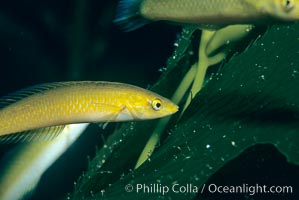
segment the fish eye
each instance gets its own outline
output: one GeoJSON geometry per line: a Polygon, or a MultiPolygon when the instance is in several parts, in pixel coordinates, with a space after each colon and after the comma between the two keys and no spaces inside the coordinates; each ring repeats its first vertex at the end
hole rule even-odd
{"type": "Polygon", "coordinates": [[[294,0],[281,0],[281,4],[284,10],[287,12],[291,11],[295,6],[295,4],[294,0]]]}
{"type": "Polygon", "coordinates": [[[157,111],[161,109],[162,105],[161,100],[159,99],[154,99],[151,104],[153,109],[157,111]]]}

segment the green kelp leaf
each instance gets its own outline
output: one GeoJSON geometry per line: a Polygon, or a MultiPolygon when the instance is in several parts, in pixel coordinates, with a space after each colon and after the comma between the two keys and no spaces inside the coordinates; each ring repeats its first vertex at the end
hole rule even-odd
{"type": "MultiPolygon", "coordinates": [[[[81,176],[76,184],[75,190],[73,195],[74,199],[81,199],[86,197],[90,197],[94,194],[101,194],[105,189],[105,188],[122,178],[131,171],[134,167],[140,154],[153,131],[158,120],[150,120],[148,121],[133,122],[127,123],[122,123],[119,129],[118,129],[108,138],[104,147],[98,150],[94,159],[90,161],[88,170],[81,176]]],[[[181,38],[176,43],[176,48],[173,54],[167,61],[167,66],[158,82],[150,89],[166,97],[171,98],[171,97],[178,86],[181,80],[190,67],[192,63],[196,58],[196,53],[190,53],[198,43],[192,45],[191,41],[195,28],[188,27],[183,29],[181,38]]],[[[196,41],[199,41],[198,35],[196,39],[196,41]]]]}
{"type": "Polygon", "coordinates": [[[165,70],[158,81],[151,89],[156,92],[164,95],[166,94],[169,98],[173,95],[184,76],[193,64],[198,58],[197,54],[200,38],[196,28],[187,26],[189,27],[184,27],[179,38],[174,44],[175,48],[173,53],[167,61],[165,70]]]}
{"type": "MultiPolygon", "coordinates": [[[[252,145],[263,143],[269,143],[274,145],[286,156],[288,161],[299,165],[299,67],[299,23],[291,26],[273,26],[258,40],[252,46],[242,53],[234,57],[213,77],[193,100],[182,119],[171,132],[167,138],[157,149],[150,159],[135,171],[120,177],[118,181],[112,180],[110,187],[100,187],[105,181],[108,186],[109,180],[102,178],[97,180],[92,177],[93,182],[84,181],[85,185],[101,188],[102,192],[93,192],[92,199],[160,199],[190,199],[196,196],[197,192],[179,193],[169,192],[163,196],[162,192],[136,192],[136,185],[139,184],[168,186],[171,190],[172,185],[176,183],[182,185],[192,184],[200,188],[209,178],[229,161],[235,158],[252,145]],[[134,191],[130,192],[125,191],[127,183],[132,185],[134,191]]],[[[124,149],[120,146],[115,151],[119,153],[114,155],[114,162],[106,165],[113,169],[121,162],[121,166],[128,166],[123,164],[123,160],[130,160],[134,148],[134,144],[130,148],[124,149]],[[120,149],[126,152],[121,154],[120,149]]],[[[81,192],[75,193],[75,198],[79,199],[91,192],[88,187],[80,188],[81,192]]],[[[142,122],[145,127],[133,126],[142,136],[150,126],[148,122],[142,122]]],[[[138,138],[131,137],[135,144],[139,143],[138,138]]],[[[90,169],[96,168],[95,163],[91,163],[90,169]]],[[[96,174],[88,173],[92,176],[96,174]]]]}

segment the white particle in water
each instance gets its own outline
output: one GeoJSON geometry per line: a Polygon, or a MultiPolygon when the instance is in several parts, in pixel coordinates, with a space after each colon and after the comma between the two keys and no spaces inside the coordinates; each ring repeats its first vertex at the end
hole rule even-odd
{"type": "Polygon", "coordinates": [[[210,170],[214,169],[213,168],[211,165],[207,164],[206,163],[206,167],[210,170]]]}
{"type": "Polygon", "coordinates": [[[212,128],[210,124],[206,124],[206,127],[210,129],[208,130],[212,130],[212,128]]]}
{"type": "Polygon", "coordinates": [[[208,149],[212,146],[209,144],[207,144],[206,147],[208,149]]]}
{"type": "Polygon", "coordinates": [[[92,197],[94,196],[93,191],[91,189],[90,193],[92,197]]]}
{"type": "Polygon", "coordinates": [[[134,129],[134,124],[132,122],[130,125],[130,130],[133,131],[134,129]]]}
{"type": "Polygon", "coordinates": [[[101,171],[98,173],[103,174],[112,174],[112,171],[101,171]]]}
{"type": "Polygon", "coordinates": [[[198,181],[199,179],[200,178],[196,175],[193,176],[193,177],[195,181],[198,181]]]}
{"type": "Polygon", "coordinates": [[[235,141],[231,141],[232,146],[236,147],[234,146],[236,146],[236,142],[235,141]]]}
{"type": "Polygon", "coordinates": [[[295,78],[296,78],[297,74],[298,76],[298,71],[297,70],[293,70],[292,77],[295,78]]]}
{"type": "Polygon", "coordinates": [[[189,30],[185,29],[183,29],[183,31],[185,34],[189,34],[189,30]]]}
{"type": "Polygon", "coordinates": [[[97,168],[101,168],[103,166],[101,164],[97,164],[96,166],[97,168]]]}
{"type": "Polygon", "coordinates": [[[162,67],[158,69],[159,72],[163,72],[167,70],[167,68],[166,67],[162,67]]]}
{"type": "Polygon", "coordinates": [[[191,158],[191,156],[185,156],[185,160],[187,160],[191,158]]]}
{"type": "Polygon", "coordinates": [[[188,50],[188,54],[192,56],[193,54],[194,56],[194,51],[190,50],[189,52],[188,50]]]}

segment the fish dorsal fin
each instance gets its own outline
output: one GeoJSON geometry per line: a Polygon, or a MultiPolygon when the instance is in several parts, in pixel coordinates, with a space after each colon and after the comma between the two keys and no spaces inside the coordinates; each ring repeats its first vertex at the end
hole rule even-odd
{"type": "Polygon", "coordinates": [[[44,92],[52,89],[70,85],[75,84],[75,82],[55,82],[51,83],[46,83],[33,86],[26,88],[16,92],[12,93],[1,98],[0,99],[0,109],[1,109],[16,102],[34,94],[42,93],[44,92]]]}
{"type": "Polygon", "coordinates": [[[25,142],[30,142],[45,141],[49,141],[55,138],[56,137],[64,130],[66,126],[64,125],[60,125],[62,126],[55,126],[37,129],[21,132],[0,136],[0,143],[3,144],[7,144],[25,142]]]}

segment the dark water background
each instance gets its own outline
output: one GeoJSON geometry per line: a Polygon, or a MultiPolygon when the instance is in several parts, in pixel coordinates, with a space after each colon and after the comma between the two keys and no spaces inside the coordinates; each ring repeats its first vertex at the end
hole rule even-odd
{"type": "MultiPolygon", "coordinates": [[[[119,30],[112,22],[114,18],[117,1],[92,0],[86,1],[82,0],[70,1],[47,0],[41,1],[36,0],[24,1],[9,0],[1,3],[0,13],[0,96],[33,85],[46,82],[80,80],[102,80],[124,82],[146,87],[155,83],[161,73],[159,69],[165,66],[166,61],[174,48],[173,44],[179,33],[180,28],[160,23],[150,25],[133,32],[125,33],[119,30]]],[[[245,182],[254,184],[257,180],[263,179],[265,183],[275,183],[274,175],[278,184],[284,179],[290,184],[297,182],[293,175],[299,172],[293,165],[286,163],[285,158],[271,146],[261,145],[250,149],[244,153],[237,159],[230,163],[221,171],[211,178],[211,182],[217,182],[232,184],[241,180],[245,182]]],[[[56,199],[61,198],[68,192],[72,191],[73,183],[87,166],[87,155],[92,157],[95,152],[95,145],[101,146],[102,136],[94,134],[96,126],[92,126],[69,150],[65,155],[61,158],[46,172],[31,199],[56,199]]],[[[12,146],[0,147],[2,158],[12,146]]],[[[215,199],[215,197],[206,195],[206,199],[215,199]]],[[[107,135],[110,130],[100,131],[107,135]]]]}
{"type": "Polygon", "coordinates": [[[104,80],[124,82],[135,84],[145,87],[155,82],[159,75],[158,69],[165,66],[166,58],[171,55],[173,44],[178,32],[179,28],[163,24],[155,24],[130,33],[125,33],[119,30],[113,23],[117,1],[88,1],[84,2],[76,1],[36,1],[8,1],[2,4],[0,10],[0,34],[1,38],[0,55],[1,76],[0,81],[1,88],[0,93],[2,95],[27,86],[45,82],[76,80],[104,80]]]}

